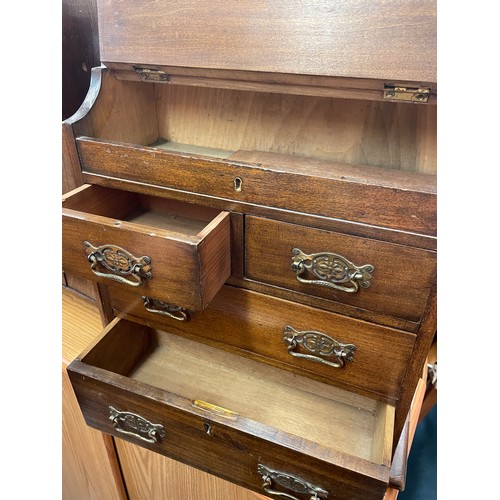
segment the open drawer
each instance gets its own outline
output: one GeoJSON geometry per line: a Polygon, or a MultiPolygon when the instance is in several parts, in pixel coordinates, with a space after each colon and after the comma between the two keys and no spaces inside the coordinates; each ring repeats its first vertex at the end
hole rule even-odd
{"type": "Polygon", "coordinates": [[[394,407],[250,360],[215,348],[121,319],[115,319],[97,340],[67,368],[83,414],[88,425],[269,496],[285,496],[292,499],[382,499],[389,480],[394,419],[394,407]]]}
{"type": "Polygon", "coordinates": [[[230,275],[230,213],[160,198],[96,186],[83,186],[68,194],[63,200],[63,269],[103,283],[117,283],[122,287],[139,290],[139,294],[152,295],[163,301],[190,309],[201,310],[209,303],[230,275]]]}
{"type": "Polygon", "coordinates": [[[252,291],[225,285],[202,313],[194,314],[176,308],[166,307],[153,299],[135,294],[131,291],[112,286],[108,286],[108,295],[115,315],[122,318],[207,344],[285,370],[372,398],[394,404],[400,398],[402,381],[410,363],[416,338],[413,334],[321,310],[252,291]]]}

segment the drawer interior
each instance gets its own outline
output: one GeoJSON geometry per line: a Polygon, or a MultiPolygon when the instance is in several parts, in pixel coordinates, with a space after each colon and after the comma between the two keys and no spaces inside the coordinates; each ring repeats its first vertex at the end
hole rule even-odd
{"type": "Polygon", "coordinates": [[[184,85],[172,85],[115,79],[112,74],[105,74],[98,97],[89,113],[75,128],[77,135],[174,151],[230,159],[236,151],[256,151],[363,166],[379,167],[423,174],[436,174],[436,106],[337,98],[184,85]]]}
{"type": "Polygon", "coordinates": [[[309,442],[317,452],[318,447],[334,457],[339,453],[377,464],[390,465],[394,411],[392,406],[277,369],[209,346],[124,320],[115,320],[107,334],[82,358],[81,362],[130,378],[141,385],[152,386],[165,392],[163,400],[168,401],[171,394],[182,397],[188,409],[198,406],[202,408],[221,408],[234,417],[227,419],[227,426],[242,418],[266,426],[272,435],[292,435],[309,442]]]}
{"type": "Polygon", "coordinates": [[[63,200],[63,208],[97,216],[105,217],[162,230],[166,230],[170,233],[178,233],[184,236],[201,237],[206,226],[219,215],[220,211],[206,207],[152,196],[92,185],[80,190],[63,200]]]}

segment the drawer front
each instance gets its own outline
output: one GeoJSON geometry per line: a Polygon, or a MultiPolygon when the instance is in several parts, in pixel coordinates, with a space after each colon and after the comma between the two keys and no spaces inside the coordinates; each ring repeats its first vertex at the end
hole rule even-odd
{"type": "Polygon", "coordinates": [[[341,311],[353,316],[359,315],[360,309],[413,322],[420,322],[431,290],[436,278],[436,256],[434,252],[358,237],[255,217],[247,216],[245,224],[245,278],[297,292],[296,300],[300,301],[303,295],[320,297],[341,305],[341,311]]]}
{"type": "Polygon", "coordinates": [[[377,393],[372,396],[385,401],[394,401],[399,395],[403,378],[412,353],[415,335],[384,327],[254,292],[225,285],[204,312],[195,314],[172,307],[162,307],[153,300],[139,298],[131,292],[113,287],[109,287],[111,303],[117,315],[183,336],[209,343],[220,348],[248,356],[289,371],[315,378],[320,381],[362,393],[377,393]],[[346,346],[338,345],[336,340],[346,346]]]}
{"type": "Polygon", "coordinates": [[[141,184],[145,183],[172,189],[211,196],[224,199],[335,218],[433,236],[436,232],[436,200],[435,187],[428,177],[411,175],[406,177],[404,173],[393,170],[384,171],[387,179],[387,185],[380,185],[380,176],[373,175],[374,169],[370,167],[341,166],[337,163],[316,161],[302,158],[300,162],[285,155],[274,164],[274,156],[266,153],[239,151],[227,159],[209,158],[186,154],[175,154],[165,150],[140,147],[86,138],[78,138],[77,143],[84,176],[90,182],[99,182],[100,177],[123,179],[141,184]],[[241,184],[237,190],[236,179],[240,179],[241,184]],[[303,196],[306,191],[315,195],[303,196]],[[137,168],[137,164],[144,165],[142,169],[137,168]],[[356,182],[349,181],[354,177],[356,182]]]}
{"type": "Polygon", "coordinates": [[[344,467],[335,466],[315,457],[302,453],[301,449],[309,446],[290,442],[283,445],[273,442],[273,436],[258,437],[225,425],[222,417],[212,417],[209,413],[184,411],[174,406],[182,403],[173,396],[166,404],[155,398],[155,391],[151,390],[148,396],[137,394],[133,391],[133,384],[129,389],[95,379],[87,374],[78,373],[74,363],[70,369],[70,377],[86,423],[92,427],[148,449],[274,498],[272,491],[288,493],[298,500],[309,500],[312,495],[300,493],[295,483],[295,489],[283,486],[284,479],[294,478],[315,486],[328,493],[328,499],[358,500],[382,499],[388,482],[379,478],[383,474],[376,465],[371,465],[372,473],[361,473],[349,463],[344,467]],[[277,476],[268,471],[283,472],[280,485],[277,476]]]}
{"type": "MultiPolygon", "coordinates": [[[[83,210],[65,209],[63,213],[63,269],[104,284],[117,284],[125,289],[130,289],[140,294],[152,295],[165,301],[175,295],[178,305],[201,311],[210,301],[230,275],[230,214],[222,211],[212,222],[208,223],[201,237],[171,231],[129,222],[120,219],[87,213],[83,210]]],[[[94,190],[98,199],[98,187],[92,186],[90,191],[94,190]]]]}

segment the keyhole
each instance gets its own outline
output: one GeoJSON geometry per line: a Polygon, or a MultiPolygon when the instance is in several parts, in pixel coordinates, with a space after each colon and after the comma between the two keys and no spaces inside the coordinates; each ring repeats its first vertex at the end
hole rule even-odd
{"type": "Polygon", "coordinates": [[[238,192],[240,192],[242,189],[242,180],[240,177],[236,177],[233,182],[234,182],[234,190],[238,192]]]}
{"type": "Polygon", "coordinates": [[[211,436],[212,434],[212,428],[210,424],[211,423],[204,422],[203,425],[204,429],[207,434],[211,436]]]}

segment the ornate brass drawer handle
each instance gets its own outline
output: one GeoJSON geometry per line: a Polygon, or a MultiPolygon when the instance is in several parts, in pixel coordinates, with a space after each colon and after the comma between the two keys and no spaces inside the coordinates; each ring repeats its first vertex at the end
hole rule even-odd
{"type": "Polygon", "coordinates": [[[156,299],[146,296],[141,296],[144,303],[145,309],[149,312],[169,317],[176,320],[181,321],[187,321],[190,317],[188,310],[176,305],[166,303],[156,299]]]}
{"type": "Polygon", "coordinates": [[[154,424],[142,417],[136,414],[128,412],[121,412],[109,405],[110,417],[114,429],[123,434],[131,436],[152,444],[157,443],[159,439],[165,437],[164,426],[159,424],[154,424]],[[133,430],[127,430],[127,428],[131,429],[133,430]]]}
{"type": "Polygon", "coordinates": [[[289,354],[293,356],[306,359],[331,366],[335,368],[341,368],[345,366],[345,362],[352,362],[357,347],[353,344],[346,344],[336,340],[329,336],[319,332],[313,331],[297,331],[287,324],[284,330],[284,335],[283,339],[288,348],[289,354]],[[304,354],[295,351],[300,346],[314,354],[304,354]],[[330,361],[323,358],[330,357],[337,358],[337,361],[330,361]]]}
{"type": "Polygon", "coordinates": [[[328,492],[322,488],[316,486],[296,476],[271,469],[259,463],[257,471],[262,478],[263,482],[262,488],[267,494],[284,497],[293,500],[300,500],[296,496],[283,492],[272,489],[274,483],[283,488],[290,490],[295,493],[306,495],[311,495],[310,500],[326,499],[328,496],[328,492]]]}
{"type": "Polygon", "coordinates": [[[97,247],[85,240],[84,244],[89,262],[91,263],[91,271],[98,276],[106,278],[135,287],[142,285],[144,280],[148,280],[152,278],[151,265],[151,260],[149,256],[144,256],[137,258],[122,248],[114,245],[108,244],[97,247]],[[97,269],[100,266],[112,272],[110,273],[105,273],[97,269]],[[133,280],[125,278],[124,276],[131,276],[133,280]]]}
{"type": "Polygon", "coordinates": [[[308,255],[297,248],[292,249],[292,270],[296,272],[296,277],[298,281],[302,283],[319,285],[343,291],[349,293],[354,293],[358,291],[360,286],[367,289],[371,283],[371,274],[374,270],[374,266],[370,264],[359,266],[355,265],[344,257],[340,255],[332,253],[320,253],[308,255]],[[304,274],[308,271],[313,275],[312,279],[304,278],[304,274]]]}

